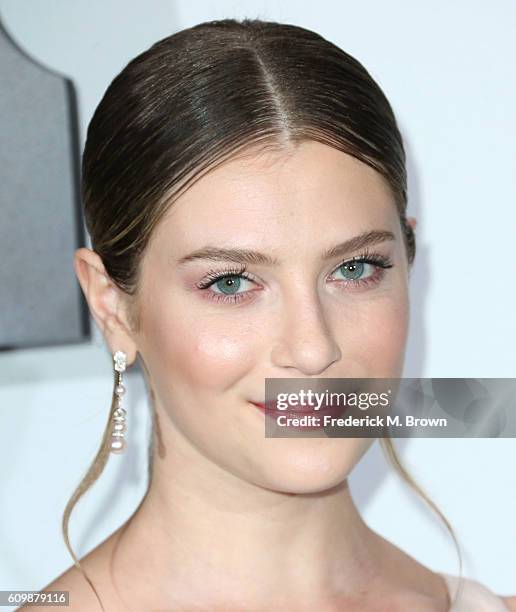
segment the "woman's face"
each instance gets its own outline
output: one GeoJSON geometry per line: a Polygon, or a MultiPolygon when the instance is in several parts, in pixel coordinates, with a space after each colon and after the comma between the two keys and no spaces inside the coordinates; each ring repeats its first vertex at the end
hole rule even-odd
{"type": "Polygon", "coordinates": [[[134,339],[150,378],[160,419],[169,431],[185,440],[194,457],[208,459],[232,474],[266,488],[288,492],[317,492],[343,482],[374,439],[310,437],[265,438],[264,415],[253,403],[265,400],[265,378],[308,378],[401,377],[409,318],[408,269],[397,212],[389,187],[379,173],[352,157],[315,141],[301,144],[292,155],[267,154],[230,161],[201,178],[175,202],[154,232],[143,259],[140,311],[141,329],[134,339]],[[372,230],[392,232],[393,238],[370,245],[367,250],[388,260],[392,268],[382,269],[366,263],[357,280],[342,264],[365,251],[357,247],[323,259],[323,254],[334,246],[372,230]],[[242,265],[228,258],[216,259],[191,254],[206,248],[254,251],[276,260],[274,266],[257,256],[246,265],[245,278],[239,275],[242,265]],[[213,282],[216,276],[225,274],[234,276],[213,282]]]}

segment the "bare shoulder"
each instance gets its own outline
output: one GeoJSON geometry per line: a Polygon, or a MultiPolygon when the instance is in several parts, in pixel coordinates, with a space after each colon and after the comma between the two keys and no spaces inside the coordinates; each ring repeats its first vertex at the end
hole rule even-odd
{"type": "MultiPolygon", "coordinates": [[[[82,574],[74,565],[39,591],[68,591],[69,595],[69,610],[75,612],[92,612],[97,610],[101,611],[101,607],[96,596],[91,587],[82,574]]],[[[48,612],[48,606],[23,606],[20,610],[48,612]]]]}
{"type": "MultiPolygon", "coordinates": [[[[118,603],[115,599],[110,583],[109,562],[112,546],[118,534],[118,530],[79,561],[81,566],[95,587],[96,593],[81,570],[74,564],[39,591],[69,591],[69,611],[74,612],[102,612],[102,607],[97,596],[101,599],[104,609],[118,610],[118,603]]],[[[44,612],[48,612],[48,606],[26,606],[18,610],[40,610],[44,612]]]]}
{"type": "Polygon", "coordinates": [[[516,595],[514,596],[504,596],[503,595],[502,600],[510,611],[512,612],[516,612],[516,595]]]}

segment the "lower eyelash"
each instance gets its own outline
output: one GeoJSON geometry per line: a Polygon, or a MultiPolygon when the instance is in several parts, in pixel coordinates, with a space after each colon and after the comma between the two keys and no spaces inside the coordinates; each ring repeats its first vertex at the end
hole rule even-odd
{"type": "MultiPolygon", "coordinates": [[[[337,270],[343,266],[354,262],[371,264],[377,268],[374,274],[367,279],[350,280],[339,279],[335,279],[336,282],[341,282],[346,285],[367,285],[377,283],[382,280],[385,274],[385,270],[393,267],[391,260],[383,255],[366,250],[361,255],[353,257],[342,262],[334,269],[337,270]]],[[[205,278],[195,286],[202,290],[206,290],[212,285],[225,278],[238,276],[247,280],[254,281],[253,277],[246,272],[246,265],[242,264],[239,268],[227,269],[223,271],[218,271],[210,270],[205,278]]],[[[241,301],[247,299],[247,292],[232,295],[209,292],[213,294],[209,297],[217,302],[230,303],[236,303],[241,301]]]]}
{"type": "Polygon", "coordinates": [[[239,302],[244,299],[246,299],[246,293],[235,294],[233,295],[226,295],[213,292],[213,296],[209,299],[219,302],[231,302],[235,303],[239,302]]]}

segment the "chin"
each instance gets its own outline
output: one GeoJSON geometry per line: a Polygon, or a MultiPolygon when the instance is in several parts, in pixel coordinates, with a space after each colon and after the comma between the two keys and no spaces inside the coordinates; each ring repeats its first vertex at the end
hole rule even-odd
{"type": "Polygon", "coordinates": [[[260,485],[272,490],[286,493],[299,494],[316,493],[331,489],[344,482],[360,459],[373,442],[375,438],[358,438],[282,439],[276,438],[275,442],[283,443],[283,449],[279,443],[273,454],[267,454],[268,462],[260,466],[260,485]]]}

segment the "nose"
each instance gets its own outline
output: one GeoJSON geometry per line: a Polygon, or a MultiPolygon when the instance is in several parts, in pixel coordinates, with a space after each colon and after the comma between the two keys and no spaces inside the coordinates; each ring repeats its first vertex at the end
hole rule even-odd
{"type": "Polygon", "coordinates": [[[284,322],[281,326],[281,330],[272,351],[272,361],[274,365],[284,368],[293,368],[299,371],[301,376],[317,376],[324,372],[330,365],[341,358],[341,351],[327,320],[323,305],[316,290],[312,291],[300,291],[294,295],[286,296],[282,314],[284,322]]]}

